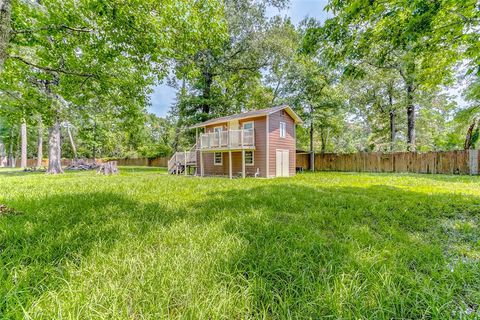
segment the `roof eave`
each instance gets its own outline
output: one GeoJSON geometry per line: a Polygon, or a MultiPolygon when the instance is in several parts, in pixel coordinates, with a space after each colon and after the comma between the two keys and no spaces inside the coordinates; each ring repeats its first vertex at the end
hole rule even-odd
{"type": "MultiPolygon", "coordinates": [[[[284,107],[283,110],[287,110],[286,111],[292,118],[296,124],[303,124],[303,122],[302,120],[297,114],[291,107],[287,105],[287,106],[284,107]]],[[[269,114],[272,114],[278,111],[274,111],[269,114]]],[[[281,108],[280,110],[282,110],[281,108]]]]}
{"type": "MultiPolygon", "coordinates": [[[[291,107],[287,105],[286,105],[281,109],[275,110],[270,112],[266,112],[262,114],[251,115],[234,119],[235,120],[242,120],[250,118],[261,117],[266,116],[272,114],[281,110],[286,110],[287,112],[292,118],[296,124],[302,124],[303,122],[301,119],[291,107]]],[[[231,121],[232,120],[228,120],[222,119],[218,121],[207,122],[203,122],[189,127],[189,129],[195,129],[217,124],[231,121]]]]}

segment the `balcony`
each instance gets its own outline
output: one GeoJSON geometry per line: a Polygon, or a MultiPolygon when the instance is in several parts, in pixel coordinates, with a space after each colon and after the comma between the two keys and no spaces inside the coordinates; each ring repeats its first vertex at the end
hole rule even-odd
{"type": "Polygon", "coordinates": [[[236,130],[220,131],[201,134],[199,140],[199,149],[204,151],[209,150],[231,150],[254,149],[255,147],[254,129],[250,129],[246,130],[236,130]]]}

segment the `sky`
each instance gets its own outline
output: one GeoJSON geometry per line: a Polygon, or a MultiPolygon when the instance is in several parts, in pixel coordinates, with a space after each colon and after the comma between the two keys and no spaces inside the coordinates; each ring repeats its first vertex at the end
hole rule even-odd
{"type": "MultiPolygon", "coordinates": [[[[327,17],[327,13],[323,11],[323,9],[329,0],[291,0],[288,8],[281,11],[271,8],[267,11],[267,15],[272,16],[279,14],[283,16],[289,16],[292,20],[293,23],[297,24],[306,17],[313,17],[323,22],[327,17]]],[[[171,105],[175,102],[176,93],[176,89],[172,88],[165,84],[163,84],[154,88],[154,92],[150,97],[152,106],[149,108],[149,112],[156,114],[158,116],[165,117],[171,105]]]]}

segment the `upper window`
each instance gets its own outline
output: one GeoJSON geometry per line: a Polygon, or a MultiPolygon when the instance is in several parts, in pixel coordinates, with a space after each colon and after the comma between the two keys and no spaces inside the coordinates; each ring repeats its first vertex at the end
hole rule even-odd
{"type": "Polygon", "coordinates": [[[280,136],[281,138],[285,138],[286,136],[286,123],[284,122],[280,122],[280,136]]]}
{"type": "Polygon", "coordinates": [[[222,165],[223,163],[223,153],[219,152],[215,152],[214,155],[214,165],[222,165]]]}
{"type": "Polygon", "coordinates": [[[250,130],[254,129],[254,123],[252,120],[251,122],[247,122],[243,123],[243,129],[246,130],[250,130]]]}

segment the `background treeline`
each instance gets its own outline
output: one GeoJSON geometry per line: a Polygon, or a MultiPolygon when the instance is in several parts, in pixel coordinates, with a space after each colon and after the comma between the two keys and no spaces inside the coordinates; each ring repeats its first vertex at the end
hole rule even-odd
{"type": "Polygon", "coordinates": [[[298,132],[298,148],[320,152],[390,151],[417,150],[423,151],[475,148],[478,138],[480,86],[479,4],[474,0],[408,1],[331,0],[327,7],[331,18],[324,22],[308,19],[295,26],[287,17],[267,16],[267,8],[282,9],[289,5],[287,0],[119,1],[91,1],[75,0],[39,2],[0,0],[0,156],[21,157],[21,125],[27,128],[28,143],[25,155],[36,158],[41,150],[50,160],[50,172],[61,172],[57,165],[59,157],[148,157],[168,155],[176,150],[190,148],[194,142],[194,133],[187,128],[194,123],[218,116],[287,103],[300,113],[305,122],[298,132]],[[151,89],[160,82],[166,82],[177,90],[177,98],[166,119],[147,113],[151,89]]]}

